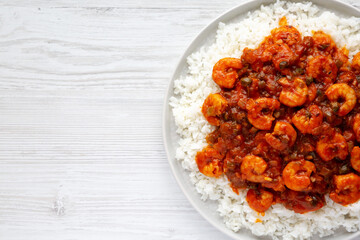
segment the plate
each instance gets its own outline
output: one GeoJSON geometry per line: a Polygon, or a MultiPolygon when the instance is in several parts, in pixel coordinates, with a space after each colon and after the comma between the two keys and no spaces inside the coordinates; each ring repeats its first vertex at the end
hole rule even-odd
{"type": "MultiPolygon", "coordinates": [[[[217,211],[217,202],[209,200],[205,202],[200,199],[200,195],[196,190],[189,177],[189,173],[183,169],[179,161],[175,160],[175,154],[179,137],[176,133],[177,128],[169,104],[169,100],[174,94],[173,90],[174,84],[174,80],[178,79],[185,71],[187,67],[186,58],[202,46],[211,44],[215,39],[216,32],[219,22],[228,23],[235,19],[245,15],[248,12],[258,9],[262,4],[267,5],[275,2],[272,0],[251,0],[243,3],[224,13],[214,20],[201,31],[190,44],[181,57],[174,71],[167,89],[164,101],[162,125],[163,136],[163,140],[168,160],[174,176],[178,184],[189,201],[196,210],[211,224],[225,234],[235,239],[244,240],[259,239],[248,230],[242,229],[236,233],[226,227],[217,211]]],[[[335,0],[312,0],[312,2],[321,8],[331,11],[343,16],[351,16],[360,17],[360,10],[348,4],[335,0]]],[[[339,229],[335,234],[321,239],[344,240],[348,240],[360,235],[360,232],[354,233],[347,232],[343,229],[339,229]]],[[[300,1],[292,0],[291,2],[304,2],[300,1]]],[[[263,239],[269,239],[266,237],[263,239]]]]}

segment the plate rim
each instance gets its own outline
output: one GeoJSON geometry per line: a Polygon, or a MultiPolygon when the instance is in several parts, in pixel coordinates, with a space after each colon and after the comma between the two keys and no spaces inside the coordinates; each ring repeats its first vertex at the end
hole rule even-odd
{"type": "MultiPolygon", "coordinates": [[[[268,5],[276,2],[276,0],[247,0],[221,13],[207,23],[191,40],[187,45],[181,55],[178,59],[171,75],[170,80],[167,85],[162,107],[162,119],[161,123],[162,127],[162,139],[166,154],[166,157],[171,169],[172,174],[181,190],[191,205],[205,220],[222,233],[234,239],[240,239],[239,231],[240,232],[245,230],[241,228],[238,232],[234,232],[223,224],[226,229],[221,227],[202,210],[197,205],[187,192],[185,184],[175,170],[176,167],[171,160],[175,156],[170,156],[169,147],[168,129],[171,126],[167,126],[168,122],[168,114],[172,114],[170,105],[169,104],[169,100],[173,95],[173,86],[174,82],[177,78],[178,73],[183,67],[182,62],[192,53],[199,47],[195,43],[201,39],[206,32],[213,32],[212,28],[215,23],[217,26],[220,21],[234,12],[240,11],[239,16],[248,13],[245,11],[241,11],[240,8],[250,8],[250,11],[257,9],[262,5],[268,5]]],[[[356,12],[360,15],[360,9],[348,3],[338,0],[283,0],[281,1],[294,2],[311,2],[316,5],[320,6],[327,5],[324,7],[332,10],[326,6],[328,5],[337,5],[343,9],[347,9],[349,11],[356,12]]],[[[344,240],[350,240],[357,236],[360,236],[360,229],[359,231],[351,233],[347,236],[341,238],[344,240]]],[[[250,239],[259,238],[250,232],[251,236],[245,238],[250,239]]],[[[240,236],[242,240],[244,239],[244,236],[240,236]]],[[[217,28],[215,25],[215,32],[217,28]]],[[[331,235],[327,237],[334,236],[331,235]]]]}

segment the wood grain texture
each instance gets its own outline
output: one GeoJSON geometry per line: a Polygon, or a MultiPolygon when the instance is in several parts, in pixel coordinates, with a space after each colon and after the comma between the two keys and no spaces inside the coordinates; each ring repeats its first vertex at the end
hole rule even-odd
{"type": "Polygon", "coordinates": [[[141,239],[149,240],[179,239],[229,239],[205,221],[190,205],[181,192],[171,174],[162,144],[161,129],[162,103],[166,87],[177,60],[191,40],[211,20],[224,11],[240,3],[242,1],[198,0],[117,1],[113,0],[96,1],[72,0],[56,1],[37,0],[31,1],[0,1],[0,239],[12,240],[33,239],[39,240],[60,239],[141,239]]]}

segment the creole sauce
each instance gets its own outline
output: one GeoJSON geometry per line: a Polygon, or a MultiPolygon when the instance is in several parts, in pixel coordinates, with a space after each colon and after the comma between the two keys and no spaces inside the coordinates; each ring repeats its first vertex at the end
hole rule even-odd
{"type": "Polygon", "coordinates": [[[248,189],[246,200],[253,209],[259,212],[264,212],[273,204],[283,204],[286,208],[302,214],[320,209],[326,204],[324,196],[329,193],[331,199],[339,204],[347,205],[360,200],[360,179],[359,175],[360,151],[359,147],[360,135],[360,116],[359,112],[360,86],[360,54],[356,54],[350,63],[346,47],[338,48],[330,35],[320,31],[313,32],[312,36],[302,36],[296,28],[288,25],[285,18],[281,18],[279,27],[274,29],[256,49],[245,48],[240,58],[223,58],[215,65],[213,71],[213,79],[221,88],[220,92],[209,95],[202,107],[202,112],[208,122],[217,128],[206,137],[208,146],[198,152],[195,159],[201,172],[210,177],[219,177],[225,174],[234,192],[238,193],[239,189],[248,189]]]}

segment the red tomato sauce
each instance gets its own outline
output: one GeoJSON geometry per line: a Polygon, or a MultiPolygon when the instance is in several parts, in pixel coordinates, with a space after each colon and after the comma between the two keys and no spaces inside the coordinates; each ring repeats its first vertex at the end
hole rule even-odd
{"type": "Polygon", "coordinates": [[[218,177],[225,174],[234,192],[238,193],[238,189],[248,189],[247,200],[251,208],[259,212],[265,212],[272,204],[281,203],[287,208],[301,214],[320,209],[326,204],[324,196],[328,194],[333,201],[343,205],[354,203],[360,199],[360,151],[359,147],[360,137],[360,53],[356,54],[350,63],[346,47],[338,48],[330,35],[320,31],[314,32],[312,36],[304,36],[294,27],[288,25],[284,17],[277,28],[273,29],[258,47],[254,49],[245,48],[242,55],[237,58],[228,58],[220,59],[213,68],[213,80],[221,87],[221,91],[207,97],[202,107],[202,113],[209,123],[217,128],[205,137],[208,145],[195,156],[200,172],[210,177],[218,177]]]}

